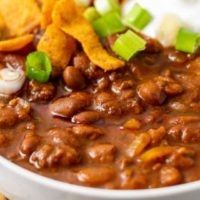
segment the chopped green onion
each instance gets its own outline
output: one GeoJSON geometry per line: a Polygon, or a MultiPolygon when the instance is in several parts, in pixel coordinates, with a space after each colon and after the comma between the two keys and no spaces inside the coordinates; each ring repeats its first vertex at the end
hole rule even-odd
{"type": "Polygon", "coordinates": [[[176,41],[176,50],[177,50],[188,53],[195,53],[195,52],[199,46],[200,38],[200,34],[196,33],[193,32],[185,28],[180,28],[180,29],[177,36],[176,41]]]}
{"type": "Polygon", "coordinates": [[[75,0],[75,2],[78,6],[82,6],[86,7],[90,5],[91,1],[92,0],[75,0]]]}
{"type": "Polygon", "coordinates": [[[137,3],[136,3],[129,13],[128,14],[128,15],[124,17],[124,22],[129,26],[132,28],[135,28],[141,30],[145,28],[149,23],[152,19],[152,15],[145,9],[142,7],[137,3]]]}
{"type": "Polygon", "coordinates": [[[115,33],[121,32],[125,30],[127,28],[122,24],[120,16],[117,12],[112,12],[110,13],[109,13],[96,20],[92,23],[93,25],[93,27],[97,34],[101,37],[106,37],[115,33]]]}
{"type": "Polygon", "coordinates": [[[100,16],[95,7],[90,7],[86,9],[84,13],[84,17],[90,22],[92,22],[98,19],[100,16]]]}
{"type": "Polygon", "coordinates": [[[94,3],[95,7],[97,10],[101,15],[105,15],[105,14],[110,12],[117,11],[119,14],[120,12],[120,6],[117,0],[95,0],[94,3]]]}
{"type": "Polygon", "coordinates": [[[112,50],[118,55],[127,61],[131,59],[134,55],[140,51],[144,50],[146,45],[146,41],[140,37],[135,33],[132,31],[128,30],[125,34],[121,34],[115,42],[113,46],[112,45],[112,50]]]}
{"type": "Polygon", "coordinates": [[[49,58],[46,54],[42,52],[37,51],[32,53],[31,53],[27,56],[26,63],[26,73],[29,79],[31,80],[35,80],[39,82],[44,83],[48,81],[52,71],[52,67],[51,62],[49,58]]]}

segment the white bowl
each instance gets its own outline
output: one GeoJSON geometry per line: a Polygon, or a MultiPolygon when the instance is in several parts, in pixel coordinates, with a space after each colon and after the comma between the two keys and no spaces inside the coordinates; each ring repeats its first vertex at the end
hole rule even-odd
{"type": "Polygon", "coordinates": [[[6,195],[11,200],[200,200],[200,181],[171,187],[157,189],[139,190],[108,190],[85,187],[78,186],[64,183],[40,176],[18,166],[12,163],[4,158],[0,156],[0,191],[6,195]]]}

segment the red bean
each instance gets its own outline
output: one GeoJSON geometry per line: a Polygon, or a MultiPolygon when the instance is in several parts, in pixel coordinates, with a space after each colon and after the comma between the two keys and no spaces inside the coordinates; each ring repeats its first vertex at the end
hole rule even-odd
{"type": "Polygon", "coordinates": [[[50,105],[50,110],[53,115],[55,115],[63,117],[70,117],[79,112],[85,107],[90,105],[91,101],[91,100],[90,96],[86,93],[75,93],[70,96],[71,97],[66,97],[60,98],[54,102],[50,105]]]}
{"type": "Polygon", "coordinates": [[[20,147],[21,152],[26,155],[30,155],[32,152],[36,150],[37,146],[38,145],[40,141],[39,136],[36,135],[32,132],[28,132],[25,136],[25,137],[20,147]]]}
{"type": "Polygon", "coordinates": [[[90,167],[88,168],[84,168],[77,173],[77,177],[79,181],[85,184],[91,185],[93,186],[103,184],[109,181],[114,178],[115,174],[115,173],[114,169],[107,167],[90,167]]]}
{"type": "Polygon", "coordinates": [[[165,101],[166,97],[165,93],[152,81],[147,81],[149,82],[146,82],[142,84],[138,87],[138,94],[141,99],[145,102],[149,104],[155,105],[159,105],[163,103],[165,101]]]}
{"type": "Polygon", "coordinates": [[[80,113],[76,115],[72,118],[72,122],[80,124],[89,124],[99,121],[101,119],[102,115],[101,113],[94,111],[87,111],[80,113]]]}
{"type": "Polygon", "coordinates": [[[54,102],[50,105],[50,110],[53,115],[64,117],[70,117],[79,112],[84,106],[80,100],[78,99],[67,97],[63,97],[65,98],[60,98],[54,102]]]}
{"type": "Polygon", "coordinates": [[[68,87],[75,90],[77,89],[81,89],[85,87],[85,79],[83,75],[79,69],[74,67],[68,67],[64,70],[63,75],[63,77],[64,81],[67,86],[68,87]]]}

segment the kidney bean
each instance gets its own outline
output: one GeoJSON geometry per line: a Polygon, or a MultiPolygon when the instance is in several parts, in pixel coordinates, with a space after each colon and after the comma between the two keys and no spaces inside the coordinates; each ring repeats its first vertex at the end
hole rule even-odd
{"type": "Polygon", "coordinates": [[[70,117],[79,112],[84,106],[85,105],[81,103],[83,102],[78,99],[69,97],[63,97],[65,98],[60,98],[54,102],[50,105],[50,110],[53,115],[55,115],[63,117],[70,117]]]}
{"type": "Polygon", "coordinates": [[[100,105],[109,101],[113,101],[111,100],[115,99],[115,97],[112,93],[106,92],[102,92],[98,94],[97,95],[95,99],[95,104],[100,105]]]}
{"type": "Polygon", "coordinates": [[[72,98],[74,98],[80,100],[83,105],[86,106],[90,106],[90,105],[92,101],[92,97],[89,93],[83,92],[77,92],[73,93],[69,96],[72,98]]]}
{"type": "Polygon", "coordinates": [[[77,177],[79,181],[85,184],[92,185],[90,186],[100,185],[105,183],[111,180],[115,177],[115,170],[113,168],[107,167],[87,167],[89,168],[85,168],[81,169],[77,174],[77,177]]]}
{"type": "Polygon", "coordinates": [[[82,52],[78,54],[74,57],[73,62],[74,66],[82,71],[86,71],[86,70],[89,66],[90,65],[90,61],[86,54],[83,52],[82,52]]]}
{"type": "Polygon", "coordinates": [[[102,115],[101,113],[94,111],[84,111],[86,112],[82,112],[74,116],[73,115],[72,121],[73,123],[84,124],[89,124],[99,121],[101,119],[102,115]]]}
{"type": "Polygon", "coordinates": [[[40,140],[39,136],[38,136],[32,132],[28,132],[25,136],[20,147],[20,151],[24,154],[28,156],[29,154],[30,156],[32,152],[35,151],[40,141],[40,140]]]}
{"type": "Polygon", "coordinates": [[[101,93],[100,93],[96,96],[94,104],[96,110],[100,112],[104,112],[110,115],[121,115],[122,113],[122,109],[123,111],[121,104],[120,106],[120,102],[116,99],[116,96],[112,93],[107,92],[103,92],[101,93]]]}
{"type": "Polygon", "coordinates": [[[85,86],[85,79],[83,75],[79,69],[74,67],[70,67],[70,66],[66,68],[63,73],[63,77],[64,81],[67,86],[68,87],[75,90],[78,89],[83,89],[85,86]]]}
{"type": "Polygon", "coordinates": [[[140,98],[145,102],[152,105],[159,105],[163,103],[165,101],[166,97],[165,93],[163,92],[161,88],[157,87],[159,86],[157,85],[152,81],[148,81],[144,83],[140,84],[137,91],[140,98]]]}
{"type": "Polygon", "coordinates": [[[79,112],[85,107],[89,105],[91,102],[90,96],[84,93],[76,93],[70,96],[71,97],[66,97],[60,98],[54,102],[50,105],[50,110],[53,115],[55,115],[63,117],[70,117],[79,112]]]}

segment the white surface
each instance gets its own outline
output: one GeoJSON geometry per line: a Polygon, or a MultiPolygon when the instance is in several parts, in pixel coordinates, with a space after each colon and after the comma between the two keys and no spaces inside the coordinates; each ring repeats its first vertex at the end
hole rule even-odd
{"type": "Polygon", "coordinates": [[[0,191],[7,196],[11,200],[199,200],[200,192],[200,180],[192,183],[171,187],[158,189],[138,190],[107,190],[84,187],[68,184],[60,182],[40,176],[22,168],[17,166],[9,161],[0,156],[0,191]]]}

